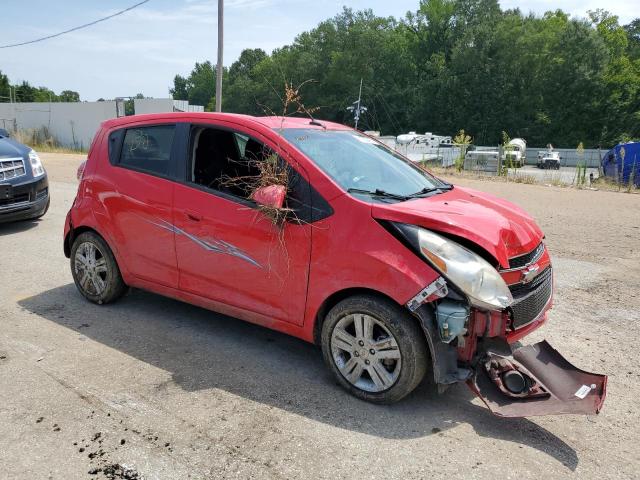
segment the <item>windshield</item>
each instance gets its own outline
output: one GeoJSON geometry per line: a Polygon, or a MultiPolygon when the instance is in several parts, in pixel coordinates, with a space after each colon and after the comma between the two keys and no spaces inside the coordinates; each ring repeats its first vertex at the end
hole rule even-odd
{"type": "Polygon", "coordinates": [[[403,157],[369,137],[354,131],[344,131],[309,129],[284,129],[280,133],[313,161],[345,190],[380,191],[400,196],[411,195],[421,191],[443,187],[448,185],[422,170],[403,157]]]}

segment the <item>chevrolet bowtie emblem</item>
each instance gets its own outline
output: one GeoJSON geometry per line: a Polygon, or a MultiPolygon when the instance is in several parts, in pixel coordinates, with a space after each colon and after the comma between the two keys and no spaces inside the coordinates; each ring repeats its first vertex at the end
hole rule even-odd
{"type": "Polygon", "coordinates": [[[540,268],[537,264],[528,267],[522,271],[522,275],[521,280],[524,284],[531,282],[537,275],[540,268]]]}

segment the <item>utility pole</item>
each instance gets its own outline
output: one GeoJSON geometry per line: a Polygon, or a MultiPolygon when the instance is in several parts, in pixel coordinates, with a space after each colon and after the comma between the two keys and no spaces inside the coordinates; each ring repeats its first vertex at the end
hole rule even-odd
{"type": "Polygon", "coordinates": [[[354,116],[355,124],[355,128],[357,131],[360,117],[361,114],[367,111],[367,108],[361,105],[361,98],[363,82],[363,79],[361,78],[358,100],[351,105],[353,106],[347,107],[347,110],[353,112],[354,116]]]}
{"type": "Polygon", "coordinates": [[[223,65],[223,34],[224,30],[223,25],[223,6],[224,0],[218,0],[218,43],[217,62],[216,85],[216,99],[215,108],[216,112],[222,112],[222,87],[223,65]]]}

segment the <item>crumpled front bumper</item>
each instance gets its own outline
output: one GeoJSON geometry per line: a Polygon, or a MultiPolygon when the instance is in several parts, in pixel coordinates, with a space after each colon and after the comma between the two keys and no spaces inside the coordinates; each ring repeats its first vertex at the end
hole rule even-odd
{"type": "Polygon", "coordinates": [[[514,350],[502,348],[488,349],[483,359],[476,367],[474,374],[466,383],[477,394],[495,415],[503,417],[520,417],[557,414],[598,414],[602,407],[606,396],[607,376],[586,372],[575,367],[545,341],[533,345],[521,347],[514,350]],[[516,379],[515,384],[524,386],[522,392],[514,392],[508,376],[516,379]],[[523,384],[518,384],[520,378],[524,379],[523,384]]]}

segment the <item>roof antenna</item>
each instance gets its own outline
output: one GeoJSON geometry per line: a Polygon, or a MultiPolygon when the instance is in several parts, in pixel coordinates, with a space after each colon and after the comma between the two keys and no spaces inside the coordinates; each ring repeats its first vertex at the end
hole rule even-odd
{"type": "Polygon", "coordinates": [[[326,130],[326,126],[320,122],[316,120],[309,114],[311,120],[309,123],[310,125],[317,126],[321,127],[326,130]]]}
{"type": "Polygon", "coordinates": [[[367,107],[361,106],[361,98],[363,82],[362,77],[361,80],[358,100],[351,105],[353,106],[347,107],[347,111],[353,112],[354,116],[355,124],[355,128],[357,131],[360,115],[368,110],[367,107]]]}

